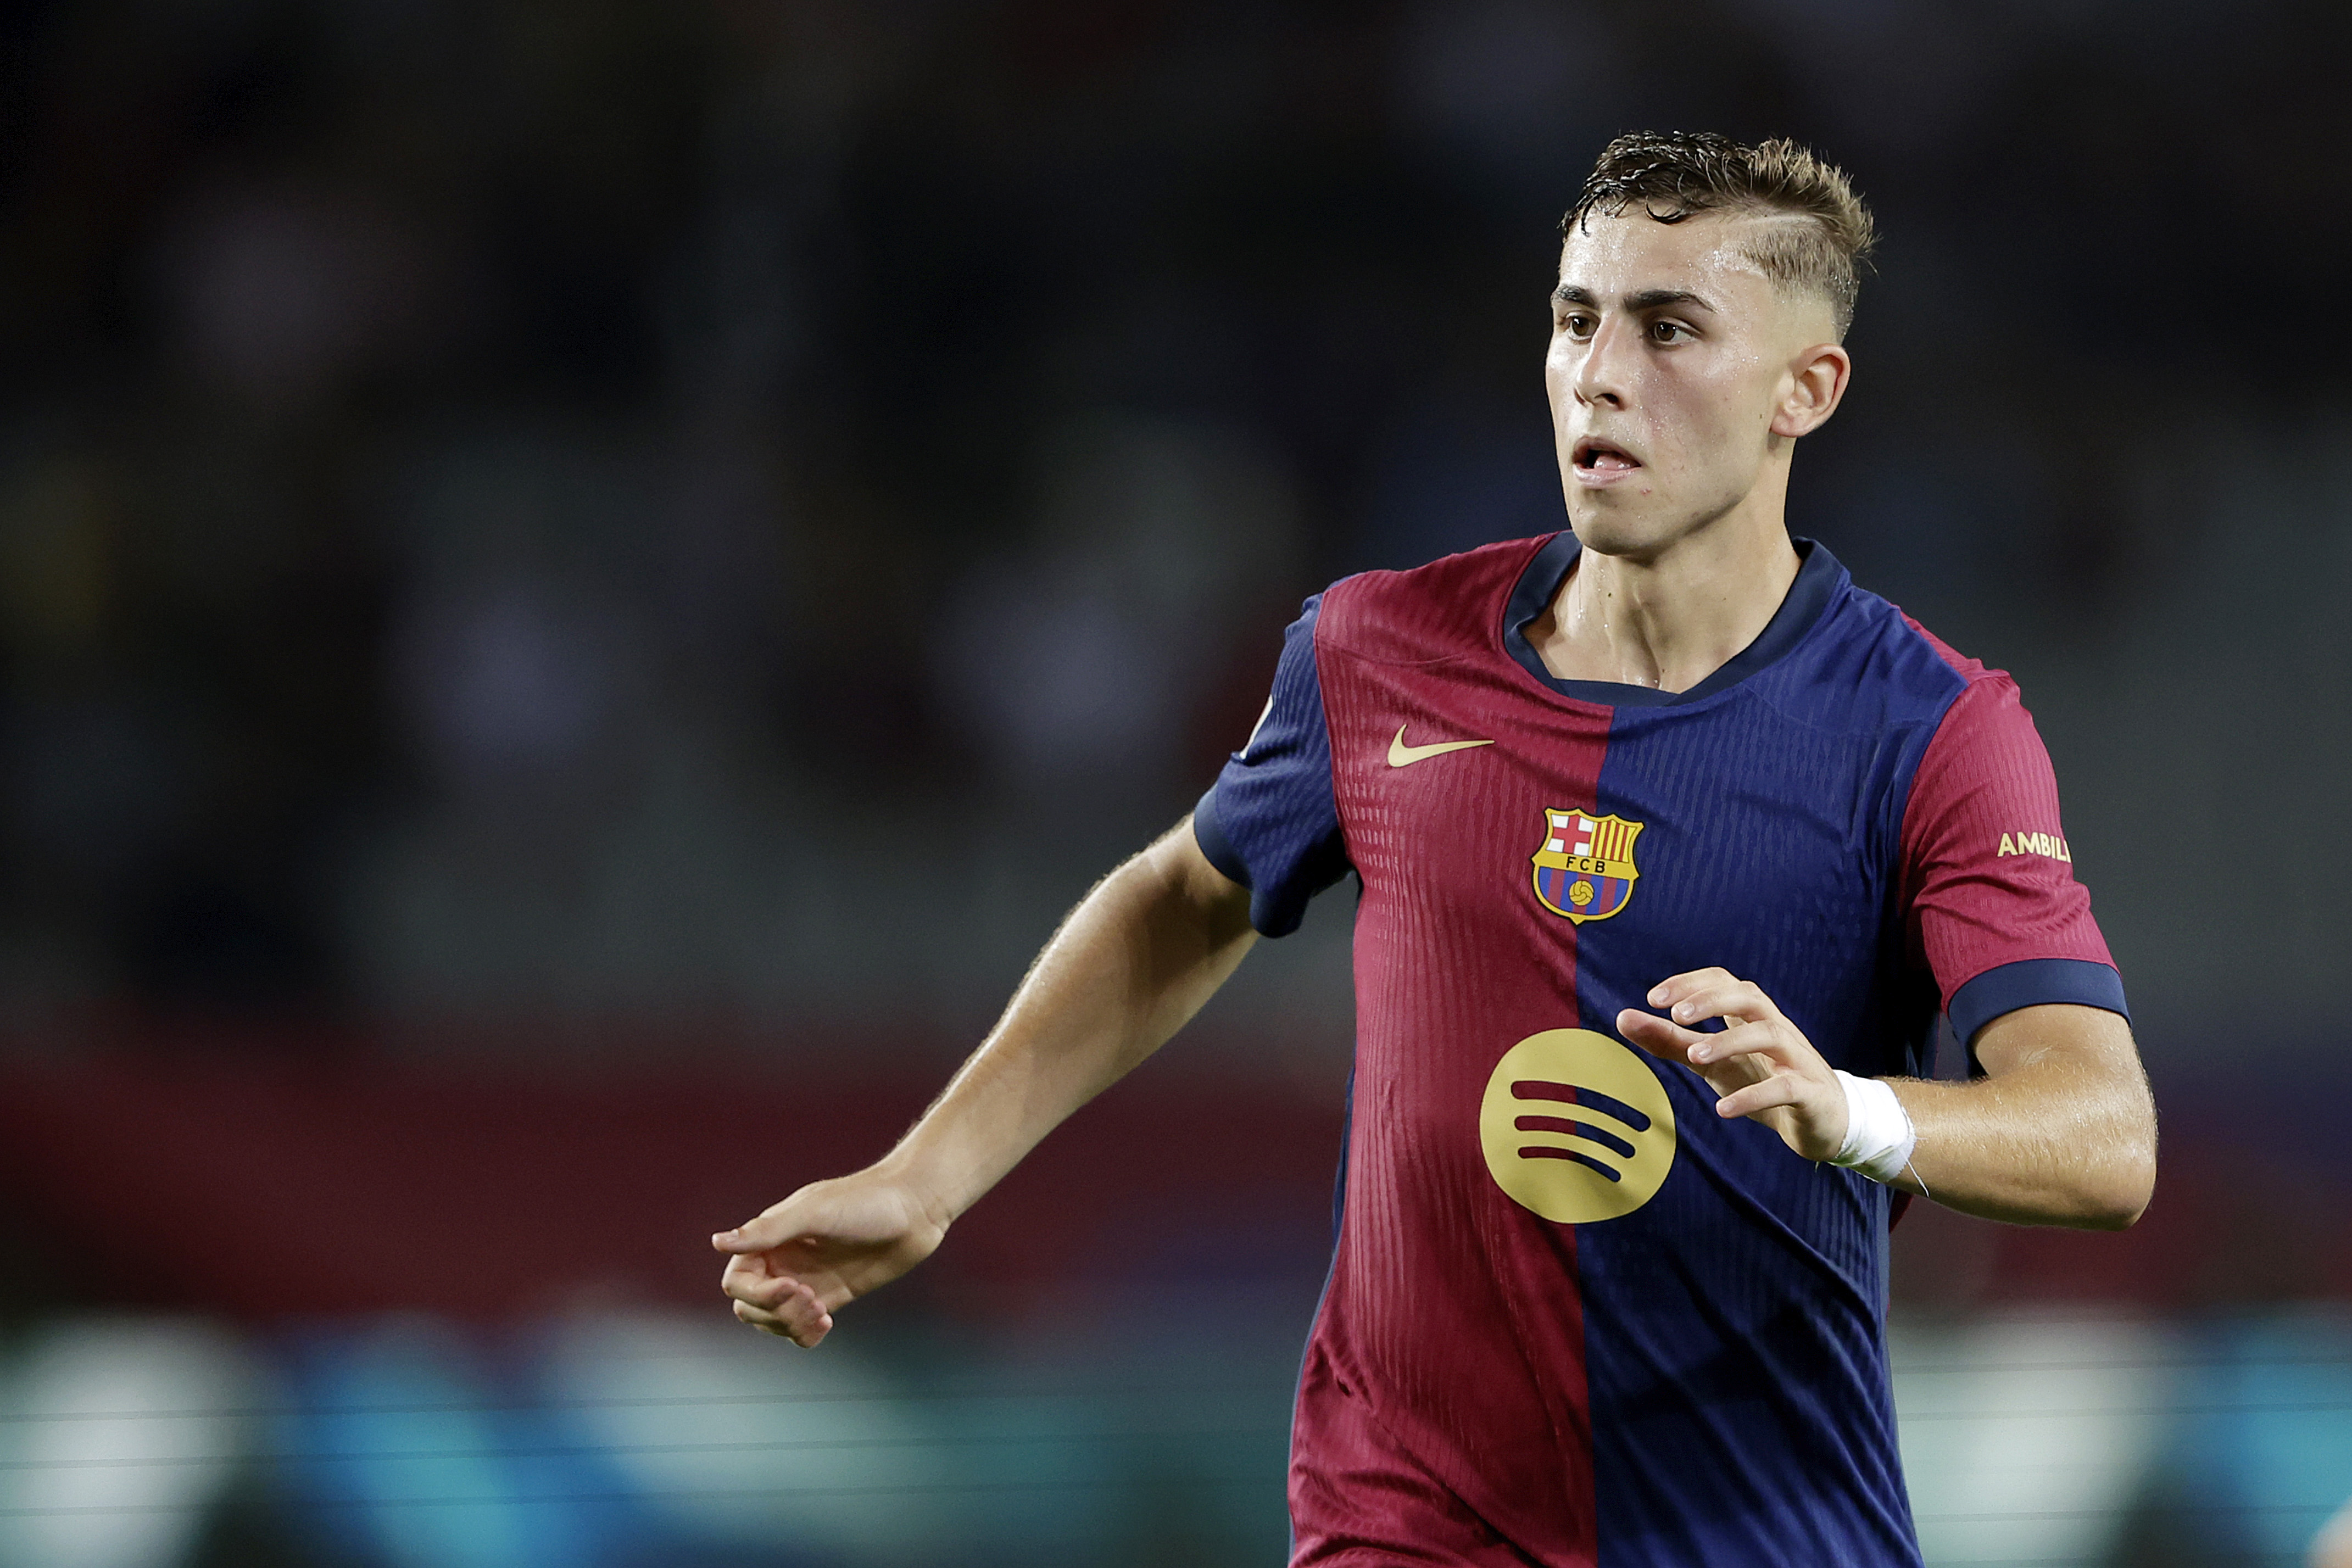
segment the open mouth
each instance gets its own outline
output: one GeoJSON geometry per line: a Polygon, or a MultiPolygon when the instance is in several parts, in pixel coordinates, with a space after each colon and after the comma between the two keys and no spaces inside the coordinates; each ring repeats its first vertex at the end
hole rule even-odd
{"type": "Polygon", "coordinates": [[[1631,470],[1642,466],[1639,461],[1612,443],[1595,437],[1585,437],[1577,441],[1572,450],[1572,461],[1578,468],[1598,473],[1631,470]]]}

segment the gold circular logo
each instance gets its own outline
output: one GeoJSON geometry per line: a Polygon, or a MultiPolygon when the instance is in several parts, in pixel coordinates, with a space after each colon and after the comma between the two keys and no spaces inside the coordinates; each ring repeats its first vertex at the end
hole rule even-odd
{"type": "Polygon", "coordinates": [[[1514,1200],[1554,1223],[1580,1224],[1617,1218],[1638,1208],[1658,1192],[1675,1161],[1676,1136],[1672,1103],[1658,1076],[1634,1050],[1591,1030],[1546,1030],[1522,1040],[1505,1054],[1493,1071],[1480,1108],[1480,1134],[1485,1157],[1496,1183],[1514,1200]]]}
{"type": "Polygon", "coordinates": [[[1594,898],[1594,890],[1591,881],[1580,879],[1570,889],[1570,901],[1578,907],[1581,908],[1590,904],[1594,898]]]}

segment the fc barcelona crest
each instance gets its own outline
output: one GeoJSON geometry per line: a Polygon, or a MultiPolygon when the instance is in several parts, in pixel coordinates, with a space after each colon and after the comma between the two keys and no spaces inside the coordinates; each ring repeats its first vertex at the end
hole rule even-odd
{"type": "Polygon", "coordinates": [[[1635,864],[1635,844],[1645,825],[1613,815],[1597,816],[1581,810],[1546,808],[1545,837],[1532,859],[1534,893],[1546,908],[1575,923],[1608,918],[1625,907],[1639,873],[1635,864]]]}

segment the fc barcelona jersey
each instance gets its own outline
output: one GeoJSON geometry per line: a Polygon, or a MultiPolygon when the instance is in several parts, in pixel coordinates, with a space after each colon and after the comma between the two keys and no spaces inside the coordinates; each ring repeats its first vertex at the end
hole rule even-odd
{"type": "Polygon", "coordinates": [[[1705,682],[1683,694],[1554,678],[1524,635],[1572,571],[1578,543],[1566,533],[1345,580],[1310,601],[1288,633],[1266,716],[1194,812],[1195,837],[1213,864],[1250,890],[1253,925],[1270,936],[1294,929],[1310,896],[1352,871],[1361,882],[1353,946],[1359,1029],[1335,1255],[1301,1375],[1289,1483],[1297,1563],[1655,1568],[1916,1564],[1885,1355],[1889,1188],[1796,1155],[1760,1123],[1719,1118],[1700,1078],[1622,1043],[1612,1020],[1670,975],[1715,965],[1759,985],[1835,1066],[1865,1077],[1926,1072],[1939,1011],[1965,1041],[2000,1013],[2046,1002],[2124,1010],[2123,989],[2071,864],[2048,758],[2009,677],[1960,656],[1851,578],[1818,543],[1759,640],[1705,682]]]}

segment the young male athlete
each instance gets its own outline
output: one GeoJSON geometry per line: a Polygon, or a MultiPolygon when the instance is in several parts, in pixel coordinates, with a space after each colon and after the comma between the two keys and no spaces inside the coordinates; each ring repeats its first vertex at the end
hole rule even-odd
{"type": "Polygon", "coordinates": [[[1883,1335],[1888,1228],[1903,1193],[2006,1220],[2113,1228],[2137,1218],[2153,1184],[2154,1118],[2114,968],[2072,869],[2047,757],[2010,679],[1951,651],[1783,527],[1793,446],[1834,413],[1849,381],[1844,337],[1872,224],[1841,172],[1791,144],[1675,134],[1612,142],[1567,218],[1546,371],[1570,529],[1337,583],[1290,628],[1266,715],[1190,819],[1095,888],[1049,944],[997,1028],[899,1146],[868,1170],[808,1186],[716,1241],[739,1318],[814,1346],[843,1303],[905,1271],[1049,1129],[1164,1041],[1230,974],[1255,936],[1291,931],[1312,894],[1354,871],[1359,1030],[1339,1237],[1297,1392],[1289,1495],[1300,1565],[1910,1565],[1919,1562],[1899,1466],[1883,1335]],[[1940,1009],[1981,1071],[1966,1084],[1921,1081],[1940,1009]]]}

